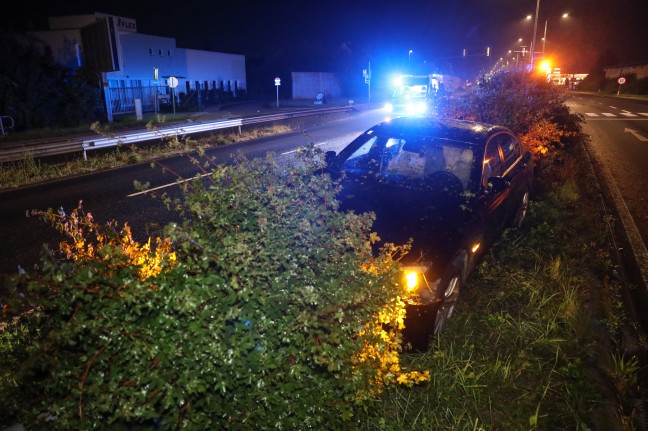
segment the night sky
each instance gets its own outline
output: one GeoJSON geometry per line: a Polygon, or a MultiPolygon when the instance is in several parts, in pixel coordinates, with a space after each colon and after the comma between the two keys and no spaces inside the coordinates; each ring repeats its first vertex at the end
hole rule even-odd
{"type": "MultiPolygon", "coordinates": [[[[3,7],[2,22],[5,29],[46,29],[46,16],[83,14],[95,11],[137,19],[138,32],[176,38],[179,47],[246,54],[249,69],[297,71],[332,71],[360,73],[370,61],[374,70],[396,69],[430,73],[437,71],[469,78],[487,69],[510,49],[519,50],[521,45],[529,47],[533,32],[533,20],[525,20],[524,16],[535,13],[536,0],[403,0],[380,0],[368,1],[344,0],[262,1],[257,0],[152,2],[115,0],[111,2],[68,0],[64,2],[20,0],[3,7]],[[491,46],[493,55],[489,59],[483,55],[486,46],[491,46]],[[464,47],[469,57],[461,58],[464,47]],[[520,45],[518,37],[525,39],[520,45]]],[[[546,51],[556,65],[571,73],[590,72],[603,66],[648,62],[648,0],[541,0],[537,34],[537,46],[540,51],[545,19],[548,25],[546,51]],[[569,12],[569,18],[561,19],[562,12],[569,12]]]]}

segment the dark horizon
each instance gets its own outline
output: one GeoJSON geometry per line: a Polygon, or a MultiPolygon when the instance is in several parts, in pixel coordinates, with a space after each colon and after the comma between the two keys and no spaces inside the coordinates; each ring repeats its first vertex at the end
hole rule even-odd
{"type": "MultiPolygon", "coordinates": [[[[368,7],[366,3],[335,0],[305,3],[241,0],[235,4],[216,5],[200,0],[188,4],[129,2],[118,0],[108,3],[71,0],[60,6],[33,0],[12,3],[2,19],[5,30],[47,30],[47,16],[79,15],[99,12],[132,18],[137,21],[138,32],[175,38],[179,47],[244,54],[252,69],[291,71],[327,71],[360,74],[370,61],[374,70],[426,73],[437,71],[470,79],[490,69],[499,58],[507,58],[507,50],[520,50],[521,44],[530,49],[534,21],[525,19],[526,15],[535,13],[536,0],[500,0],[488,3],[476,0],[459,0],[451,3],[414,1],[407,3],[395,3],[389,0],[377,0],[368,7]],[[491,47],[491,57],[485,57],[486,47],[491,47]],[[466,48],[467,58],[461,55],[466,48]]],[[[644,23],[648,12],[648,2],[619,0],[613,3],[601,0],[541,0],[536,39],[536,52],[541,50],[545,21],[547,25],[546,51],[553,64],[570,73],[587,73],[609,66],[648,62],[648,26],[644,23]],[[564,12],[570,13],[566,20],[559,16],[564,12]]]]}

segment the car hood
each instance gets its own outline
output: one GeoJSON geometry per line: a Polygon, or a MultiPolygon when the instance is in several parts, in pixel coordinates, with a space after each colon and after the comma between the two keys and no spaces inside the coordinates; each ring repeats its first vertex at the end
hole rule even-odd
{"type": "Polygon", "coordinates": [[[350,210],[358,213],[373,212],[376,216],[372,231],[376,232],[383,243],[405,244],[413,238],[412,249],[402,262],[406,264],[423,263],[445,266],[458,250],[461,245],[467,220],[469,216],[465,203],[458,197],[453,197],[443,193],[423,188],[418,188],[366,179],[346,179],[341,182],[342,189],[338,197],[341,203],[341,209],[346,211],[350,210]]]}

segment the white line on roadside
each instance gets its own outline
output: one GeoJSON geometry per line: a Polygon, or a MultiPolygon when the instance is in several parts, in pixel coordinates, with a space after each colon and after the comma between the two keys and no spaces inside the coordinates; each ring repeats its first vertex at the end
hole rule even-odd
{"type": "MultiPolygon", "coordinates": [[[[296,150],[287,151],[289,152],[280,153],[280,155],[286,155],[294,153],[300,150],[298,149],[294,149],[296,150]]],[[[320,146],[326,144],[326,140],[325,142],[317,143],[319,144],[314,144],[315,147],[320,146]]]]}
{"type": "MultiPolygon", "coordinates": [[[[175,182],[162,185],[152,188],[144,190],[127,195],[127,197],[134,197],[140,195],[146,194],[150,192],[159,190],[173,186],[178,185],[192,180],[196,177],[192,177],[192,178],[176,181],[175,182]]],[[[298,151],[298,149],[282,153],[279,155],[286,155],[294,153],[298,151]]],[[[203,174],[198,178],[203,178],[212,174],[203,174]]],[[[327,142],[322,142],[320,143],[314,145],[316,146],[320,146],[325,144],[327,142]]]]}
{"type": "MultiPolygon", "coordinates": [[[[162,189],[166,188],[186,182],[193,180],[196,177],[192,177],[192,178],[181,180],[171,183],[166,184],[153,188],[144,190],[134,193],[127,195],[127,197],[133,197],[162,189]]],[[[199,176],[201,177],[200,178],[211,175],[212,174],[203,174],[199,176]]]]}
{"type": "Polygon", "coordinates": [[[648,121],[648,118],[621,118],[617,117],[613,118],[602,118],[598,117],[600,118],[590,118],[587,120],[592,121],[648,121]]]}

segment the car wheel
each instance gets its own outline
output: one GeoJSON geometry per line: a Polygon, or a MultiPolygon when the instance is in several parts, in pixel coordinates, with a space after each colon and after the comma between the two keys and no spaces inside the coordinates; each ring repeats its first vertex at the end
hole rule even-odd
{"type": "Polygon", "coordinates": [[[512,224],[512,227],[519,229],[522,225],[525,219],[528,212],[529,202],[529,193],[526,189],[523,195],[521,202],[519,206],[512,224]]]}
{"type": "Polygon", "coordinates": [[[460,273],[455,273],[450,279],[446,286],[441,299],[441,304],[437,312],[434,325],[434,335],[438,334],[446,328],[448,321],[452,315],[458,299],[462,283],[460,273]]]}

